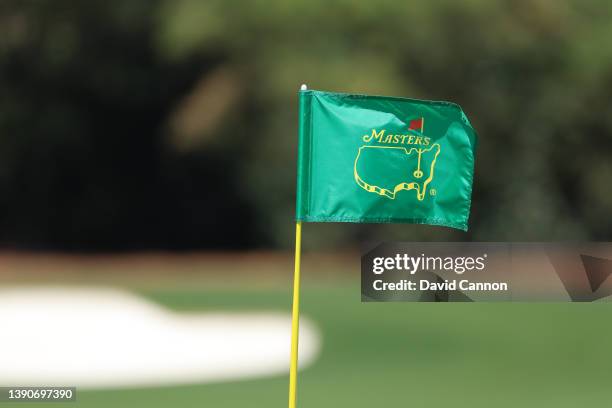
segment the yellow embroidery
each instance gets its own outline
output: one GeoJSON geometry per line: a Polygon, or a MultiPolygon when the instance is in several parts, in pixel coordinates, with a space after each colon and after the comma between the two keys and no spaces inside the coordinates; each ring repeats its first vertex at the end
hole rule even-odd
{"type": "MultiPolygon", "coordinates": [[[[384,196],[390,199],[395,199],[397,192],[404,190],[416,190],[418,200],[422,201],[426,194],[428,185],[433,179],[435,166],[440,150],[440,146],[438,143],[430,144],[431,139],[423,135],[424,118],[420,118],[421,126],[420,131],[421,135],[407,134],[401,135],[385,134],[386,130],[380,130],[372,129],[371,134],[367,134],[362,137],[362,141],[366,143],[375,142],[382,144],[393,144],[393,146],[369,145],[365,145],[360,147],[354,162],[354,177],[356,182],[360,187],[369,192],[384,196]],[[417,166],[411,174],[418,181],[402,181],[390,189],[367,183],[358,173],[357,165],[360,157],[364,149],[397,149],[401,150],[408,156],[417,153],[417,166]],[[432,152],[433,156],[430,167],[428,177],[419,185],[419,181],[426,175],[422,168],[422,154],[432,152]],[[428,148],[398,146],[398,144],[429,146],[428,148]]],[[[434,195],[435,189],[430,192],[434,195]]]]}
{"type": "Polygon", "coordinates": [[[364,146],[360,147],[354,163],[354,176],[357,183],[360,187],[369,192],[384,196],[390,199],[395,199],[398,192],[404,190],[416,190],[417,194],[417,198],[420,202],[424,199],[429,183],[433,180],[436,161],[440,151],[440,145],[436,143],[426,149],[416,148],[412,148],[385,146],[364,146]],[[392,190],[367,183],[358,173],[357,166],[361,154],[364,149],[398,149],[403,150],[405,154],[409,156],[415,152],[418,156],[418,161],[417,168],[413,171],[413,176],[418,179],[423,177],[423,172],[421,168],[421,157],[423,153],[433,151],[434,156],[430,166],[429,176],[420,184],[417,182],[403,182],[396,184],[392,190]]]}

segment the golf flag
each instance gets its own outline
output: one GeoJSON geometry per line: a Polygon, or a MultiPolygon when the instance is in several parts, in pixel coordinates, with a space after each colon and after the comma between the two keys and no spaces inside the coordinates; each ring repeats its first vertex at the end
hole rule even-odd
{"type": "Polygon", "coordinates": [[[403,98],[333,93],[303,89],[299,94],[299,141],[296,216],[298,222],[410,223],[438,225],[467,230],[470,207],[477,137],[468,119],[459,106],[449,102],[427,101],[403,98]]]}

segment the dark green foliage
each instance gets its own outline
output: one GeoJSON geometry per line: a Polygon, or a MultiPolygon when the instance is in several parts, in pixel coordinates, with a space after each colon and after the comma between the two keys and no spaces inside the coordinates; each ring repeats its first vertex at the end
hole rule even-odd
{"type": "Polygon", "coordinates": [[[251,2],[180,0],[136,1],[3,1],[0,5],[0,242],[3,246],[103,250],[159,248],[179,249],[291,246],[293,230],[296,132],[296,91],[302,82],[319,89],[451,100],[462,105],[480,136],[470,233],[466,235],[446,229],[418,226],[309,225],[307,245],[331,246],[369,239],[579,240],[612,238],[612,46],[612,15],[608,1],[472,1],[466,2],[318,0],[251,2]]]}

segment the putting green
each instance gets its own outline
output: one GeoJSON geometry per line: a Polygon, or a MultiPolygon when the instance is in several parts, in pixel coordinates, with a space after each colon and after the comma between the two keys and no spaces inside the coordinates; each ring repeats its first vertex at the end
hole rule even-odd
{"type": "MultiPolygon", "coordinates": [[[[369,407],[375,406],[462,407],[546,407],[605,406],[609,398],[612,327],[608,324],[612,308],[609,304],[484,304],[359,303],[359,287],[349,279],[322,286],[304,285],[302,311],[318,324],[323,334],[323,351],[318,361],[299,375],[299,407],[369,407]]],[[[224,407],[286,407],[287,377],[273,377],[253,381],[148,389],[78,392],[78,403],[54,404],[55,407],[224,407]]],[[[290,304],[289,289],[245,289],[239,290],[176,290],[152,289],[142,293],[154,300],[178,310],[288,310],[290,304]]],[[[28,404],[3,404],[22,408],[28,404]]]]}

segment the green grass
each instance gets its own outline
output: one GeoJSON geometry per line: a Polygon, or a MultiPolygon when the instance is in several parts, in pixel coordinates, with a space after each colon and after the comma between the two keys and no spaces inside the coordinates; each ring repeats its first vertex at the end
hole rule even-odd
{"type": "MultiPolygon", "coordinates": [[[[305,285],[302,295],[303,313],[319,326],[323,335],[323,351],[317,362],[299,375],[299,407],[381,407],[385,406],[426,407],[548,407],[609,406],[612,358],[610,318],[612,307],[607,304],[524,304],[499,303],[489,304],[361,303],[357,283],[347,281],[343,284],[337,282],[326,287],[305,285]]],[[[287,378],[283,376],[250,381],[162,388],[104,391],[80,391],[77,402],[64,405],[68,407],[224,407],[286,407],[287,378]]],[[[171,308],[179,310],[290,310],[290,288],[244,290],[219,289],[177,290],[152,289],[141,293],[171,308]]]]}

